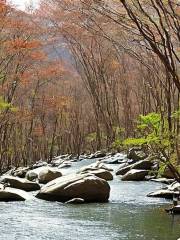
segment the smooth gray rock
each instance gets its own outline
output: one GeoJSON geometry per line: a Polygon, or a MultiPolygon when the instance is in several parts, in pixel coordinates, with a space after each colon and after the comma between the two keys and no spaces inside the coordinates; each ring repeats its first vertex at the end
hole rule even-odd
{"type": "Polygon", "coordinates": [[[46,167],[40,171],[38,175],[39,184],[40,183],[45,184],[57,178],[62,176],[62,173],[59,171],[55,169],[47,167],[46,167]]]}
{"type": "Polygon", "coordinates": [[[38,193],[36,197],[42,199],[48,200],[51,201],[55,201],[66,202],[74,198],[80,198],[84,199],[85,202],[107,202],[109,198],[110,191],[110,187],[107,181],[90,174],[72,174],[70,175],[64,176],[56,179],[50,182],[41,188],[40,192],[38,193]]]}
{"type": "Polygon", "coordinates": [[[104,169],[90,169],[92,170],[83,171],[79,174],[88,174],[86,173],[92,174],[107,181],[109,181],[113,180],[113,176],[111,172],[104,169]]]}
{"type": "Polygon", "coordinates": [[[6,187],[5,190],[3,185],[0,185],[0,202],[6,202],[17,201],[21,201],[30,200],[32,197],[25,192],[25,191],[13,188],[6,187]]]}
{"type": "Polygon", "coordinates": [[[136,169],[147,170],[151,170],[152,167],[154,163],[152,161],[148,160],[142,160],[138,161],[138,162],[133,164],[132,166],[131,164],[131,169],[136,169]]]}
{"type": "Polygon", "coordinates": [[[1,182],[5,183],[9,183],[8,184],[11,188],[15,188],[20,189],[26,191],[35,191],[40,189],[40,185],[38,183],[29,181],[29,180],[21,178],[10,176],[5,176],[5,175],[1,178],[1,182]]]}
{"type": "Polygon", "coordinates": [[[126,174],[129,170],[134,169],[147,170],[151,170],[152,166],[153,166],[153,162],[148,160],[141,160],[133,164],[131,164],[125,163],[121,165],[120,166],[116,172],[116,175],[122,175],[126,174]]]}
{"type": "Polygon", "coordinates": [[[139,170],[133,169],[129,171],[123,176],[122,176],[121,180],[124,181],[140,181],[145,180],[145,176],[149,175],[148,174],[148,171],[146,170],[139,170]]]}

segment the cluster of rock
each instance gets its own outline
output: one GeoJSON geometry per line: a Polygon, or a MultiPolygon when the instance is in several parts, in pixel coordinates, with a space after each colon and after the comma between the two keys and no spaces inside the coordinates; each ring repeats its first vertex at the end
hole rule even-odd
{"type": "Polygon", "coordinates": [[[127,155],[120,153],[112,154],[101,151],[88,155],[82,155],[78,158],[71,155],[62,155],[53,159],[50,163],[44,161],[40,161],[29,167],[22,167],[8,171],[7,173],[0,177],[0,201],[24,201],[32,198],[33,195],[30,195],[26,192],[38,191],[40,192],[34,194],[37,198],[52,201],[57,201],[69,203],[102,202],[107,202],[110,194],[110,187],[108,181],[113,180],[114,176],[122,181],[142,181],[146,180],[159,181],[169,185],[165,188],[148,194],[149,197],[163,197],[172,199],[173,195],[180,191],[180,184],[176,182],[174,184],[174,179],[169,179],[172,177],[167,169],[164,173],[164,177],[169,177],[158,179],[152,174],[158,170],[158,162],[149,158],[147,154],[138,148],[132,148],[127,155]],[[89,159],[88,161],[95,159],[96,162],[81,168],[75,173],[66,175],[62,174],[63,168],[68,168],[77,162],[84,159],[89,159]],[[113,175],[114,166],[118,166],[118,167],[113,175]]]}
{"type": "Polygon", "coordinates": [[[109,198],[110,192],[110,187],[107,181],[114,179],[108,168],[103,164],[99,162],[93,165],[89,165],[87,168],[80,169],[79,173],[74,174],[70,174],[63,176],[59,169],[60,168],[49,166],[44,163],[39,163],[30,168],[20,168],[11,170],[0,178],[0,201],[24,201],[31,198],[30,197],[27,192],[40,190],[36,196],[37,198],[52,201],[57,201],[71,203],[98,202],[107,202],[109,198]],[[45,184],[43,186],[40,184],[45,184]]]}
{"type": "Polygon", "coordinates": [[[148,177],[149,172],[155,168],[157,164],[155,161],[151,161],[145,153],[139,149],[134,149],[134,148],[129,150],[129,154],[127,156],[129,160],[122,162],[116,172],[116,175],[120,175],[122,181],[139,181],[146,180],[147,175],[148,177]]]}

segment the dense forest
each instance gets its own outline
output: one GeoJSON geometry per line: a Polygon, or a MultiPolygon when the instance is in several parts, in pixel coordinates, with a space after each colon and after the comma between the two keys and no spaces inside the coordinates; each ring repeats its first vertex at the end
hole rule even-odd
{"type": "MultiPolygon", "coordinates": [[[[40,159],[47,159],[52,160],[53,157],[63,153],[68,153],[79,156],[83,152],[93,152],[97,150],[120,151],[133,146],[142,146],[154,156],[164,162],[176,167],[180,162],[179,131],[180,112],[179,108],[180,98],[180,77],[179,73],[180,53],[180,7],[178,1],[154,1],[129,0],[113,1],[52,0],[48,1],[41,0],[39,9],[34,11],[29,7],[28,12],[22,12],[8,5],[2,0],[0,4],[0,27],[1,31],[0,58],[0,139],[0,168],[2,172],[14,166],[28,165],[40,159]]],[[[177,169],[176,176],[179,177],[177,169]]]]}

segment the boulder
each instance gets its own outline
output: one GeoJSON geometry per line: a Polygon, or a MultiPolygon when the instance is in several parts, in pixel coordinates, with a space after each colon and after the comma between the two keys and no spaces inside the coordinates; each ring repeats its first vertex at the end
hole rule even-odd
{"type": "Polygon", "coordinates": [[[109,197],[110,191],[110,187],[108,183],[104,180],[93,175],[89,174],[70,174],[72,175],[67,175],[56,179],[50,182],[43,187],[37,195],[36,197],[42,199],[48,200],[51,201],[55,201],[66,202],[74,198],[80,198],[84,199],[85,202],[107,202],[109,197]]]}
{"type": "Polygon", "coordinates": [[[152,161],[146,160],[141,160],[135,163],[131,166],[131,169],[136,169],[147,170],[151,170],[152,167],[154,163],[152,161]]]}
{"type": "Polygon", "coordinates": [[[38,176],[39,183],[45,184],[57,178],[62,176],[62,173],[59,171],[52,168],[47,167],[47,168],[42,169],[39,173],[38,176]]]}
{"type": "Polygon", "coordinates": [[[83,204],[85,202],[84,199],[80,198],[75,198],[70,200],[64,203],[68,204],[83,204]]]}
{"type": "Polygon", "coordinates": [[[178,192],[176,192],[166,189],[160,189],[162,190],[158,190],[154,192],[149,193],[147,196],[150,197],[164,198],[169,199],[173,199],[173,194],[176,193],[178,194],[178,192]]]}
{"type": "Polygon", "coordinates": [[[113,176],[111,172],[104,169],[90,169],[92,170],[82,171],[81,174],[85,174],[87,173],[92,174],[107,181],[109,181],[113,180],[113,176]]]}
{"type": "Polygon", "coordinates": [[[146,175],[148,175],[148,171],[146,170],[139,170],[133,169],[129,171],[123,176],[122,176],[121,180],[124,181],[140,181],[144,180],[146,175]]]}
{"type": "Polygon", "coordinates": [[[130,164],[127,163],[121,164],[119,168],[116,172],[116,175],[122,175],[126,174],[129,170],[134,169],[146,170],[150,170],[152,167],[154,163],[152,161],[146,160],[141,160],[133,164],[128,165],[130,164]]]}
{"type": "MultiPolygon", "coordinates": [[[[63,176],[62,175],[58,169],[59,168],[54,168],[47,166],[43,167],[41,167],[31,170],[27,172],[26,177],[28,180],[33,181],[39,179],[40,179],[41,184],[42,182],[41,183],[42,176],[43,174],[47,176],[47,177],[51,175],[52,177],[52,179],[51,178],[51,177],[49,177],[51,180],[55,179],[57,177],[55,176],[59,177],[63,176]],[[41,172],[41,177],[39,177],[39,175],[41,172]],[[53,177],[54,175],[54,178],[53,177]]],[[[46,180],[45,181],[47,184],[46,180]]]]}
{"type": "Polygon", "coordinates": [[[31,199],[31,196],[27,194],[27,192],[17,189],[6,187],[5,189],[3,185],[0,185],[0,202],[5,201],[3,202],[18,201],[23,201],[31,199]]]}
{"type": "Polygon", "coordinates": [[[141,148],[132,148],[128,151],[127,158],[131,159],[135,161],[143,160],[148,157],[147,156],[147,155],[144,151],[143,152],[141,148]]]}
{"type": "Polygon", "coordinates": [[[1,182],[5,183],[6,184],[12,188],[15,188],[20,189],[26,191],[35,191],[40,189],[40,185],[38,183],[29,181],[29,180],[16,177],[10,176],[5,176],[5,175],[1,178],[1,182]]]}
{"type": "Polygon", "coordinates": [[[38,177],[38,175],[35,171],[31,170],[27,172],[25,178],[26,176],[26,180],[27,179],[30,181],[35,181],[38,177]]]}
{"type": "Polygon", "coordinates": [[[121,164],[116,172],[116,175],[123,175],[126,174],[130,169],[131,167],[132,166],[127,163],[122,163],[124,164],[121,164]]]}

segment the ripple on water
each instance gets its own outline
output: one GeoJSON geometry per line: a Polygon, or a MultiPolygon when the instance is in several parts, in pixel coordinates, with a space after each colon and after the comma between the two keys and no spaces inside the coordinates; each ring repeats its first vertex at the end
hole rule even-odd
{"type": "MultiPolygon", "coordinates": [[[[168,203],[168,201],[152,198],[147,198],[146,194],[161,187],[161,184],[150,182],[122,182],[116,177],[114,181],[110,182],[111,188],[110,203],[100,204],[66,205],[55,202],[48,202],[37,199],[25,202],[5,203],[0,203],[0,240],[87,240],[176,240],[180,235],[180,217],[176,216],[173,221],[172,217],[164,212],[164,208],[168,203]]],[[[86,163],[82,162],[77,164],[72,170],[75,171],[86,163]]]]}

